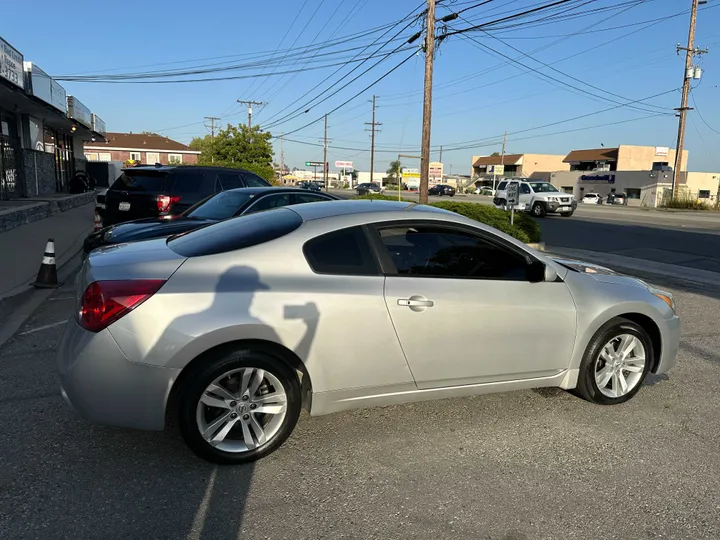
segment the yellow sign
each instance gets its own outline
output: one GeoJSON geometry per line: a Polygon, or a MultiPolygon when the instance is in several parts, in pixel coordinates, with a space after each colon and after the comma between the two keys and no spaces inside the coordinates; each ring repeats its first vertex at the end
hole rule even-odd
{"type": "Polygon", "coordinates": [[[491,165],[490,167],[489,165],[487,172],[492,174],[499,175],[503,175],[504,173],[504,165],[491,165]]]}

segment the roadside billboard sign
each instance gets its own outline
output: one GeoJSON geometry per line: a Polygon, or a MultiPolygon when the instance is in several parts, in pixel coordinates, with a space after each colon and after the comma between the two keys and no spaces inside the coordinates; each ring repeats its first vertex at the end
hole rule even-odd
{"type": "Polygon", "coordinates": [[[352,169],[353,167],[353,162],[351,161],[336,161],[335,163],[335,167],[341,169],[352,169]]]}

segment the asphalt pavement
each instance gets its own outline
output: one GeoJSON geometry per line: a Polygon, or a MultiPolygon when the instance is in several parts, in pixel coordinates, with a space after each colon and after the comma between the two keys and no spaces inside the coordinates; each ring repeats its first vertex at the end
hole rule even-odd
{"type": "MultiPolygon", "coordinates": [[[[720,414],[720,339],[716,322],[720,312],[720,295],[717,290],[679,291],[675,294],[684,329],[677,366],[666,376],[651,376],[639,394],[627,404],[611,407],[595,406],[560,390],[527,391],[362,410],[314,418],[303,415],[294,434],[278,452],[251,466],[216,467],[197,458],[185,448],[174,426],[164,432],[142,432],[94,425],[75,417],[61,400],[53,357],[66,319],[72,317],[76,301],[68,284],[57,290],[0,350],[0,535],[1,539],[206,539],[475,538],[505,540],[566,539],[716,539],[720,537],[720,414]]],[[[475,345],[489,338],[468,321],[468,339],[475,345]]]]}

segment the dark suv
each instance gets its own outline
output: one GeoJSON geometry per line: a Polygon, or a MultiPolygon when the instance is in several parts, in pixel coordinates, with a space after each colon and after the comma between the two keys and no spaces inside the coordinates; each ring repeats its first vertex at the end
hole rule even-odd
{"type": "Polygon", "coordinates": [[[178,215],[213,193],[243,187],[265,187],[270,185],[266,180],[251,172],[241,169],[230,169],[218,167],[182,166],[145,166],[124,169],[120,177],[110,186],[105,197],[105,214],[103,218],[103,226],[107,226],[143,218],[155,218],[168,215],[178,215]]]}

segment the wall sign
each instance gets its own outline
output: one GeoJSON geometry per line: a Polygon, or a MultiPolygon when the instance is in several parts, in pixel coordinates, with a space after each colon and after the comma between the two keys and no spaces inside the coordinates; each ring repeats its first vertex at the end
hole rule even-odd
{"type": "Polygon", "coordinates": [[[0,77],[23,89],[25,88],[23,64],[23,55],[11,46],[4,40],[0,37],[0,77]]]}
{"type": "Polygon", "coordinates": [[[26,92],[41,100],[57,109],[63,113],[67,113],[67,95],[65,89],[45,72],[36,65],[31,62],[24,62],[24,69],[28,76],[26,79],[26,92]]]}
{"type": "Polygon", "coordinates": [[[86,127],[92,129],[92,119],[90,110],[77,99],[73,96],[67,96],[67,106],[68,108],[67,113],[68,117],[75,120],[86,127]]]}
{"type": "Polygon", "coordinates": [[[615,184],[615,174],[606,174],[604,175],[582,175],[580,178],[581,181],[600,183],[615,184]]]}

